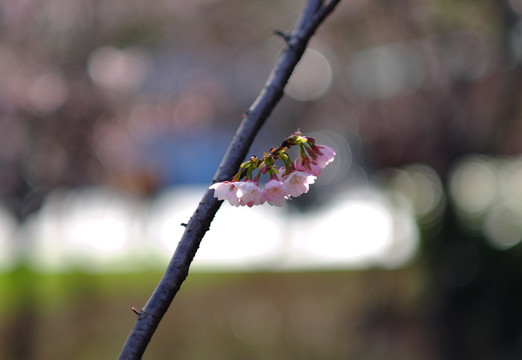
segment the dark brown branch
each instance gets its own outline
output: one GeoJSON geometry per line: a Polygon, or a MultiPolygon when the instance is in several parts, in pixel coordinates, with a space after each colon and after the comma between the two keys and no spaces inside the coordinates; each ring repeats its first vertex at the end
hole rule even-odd
{"type": "MultiPolygon", "coordinates": [[[[256,135],[283,95],[283,90],[295,67],[305,51],[308,42],[319,25],[341,0],[332,0],[323,5],[323,1],[310,0],[304,10],[294,30],[290,35],[285,48],[281,54],[264,87],[245,115],[211,183],[227,180],[233,177],[247,153],[256,135]]],[[[187,277],[190,265],[203,238],[222,202],[215,199],[213,195],[213,190],[207,190],[194,213],[186,225],[185,231],[165,272],[157,287],[144,307],[138,314],[138,318],[120,354],[119,359],[140,359],[159,323],[166,312],[182,283],[187,277]]]]}

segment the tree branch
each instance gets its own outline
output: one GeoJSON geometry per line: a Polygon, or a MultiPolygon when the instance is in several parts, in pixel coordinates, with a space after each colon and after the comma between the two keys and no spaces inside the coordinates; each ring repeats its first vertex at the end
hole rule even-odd
{"type": "MultiPolygon", "coordinates": [[[[324,1],[310,0],[303,11],[297,25],[289,37],[286,45],[271,73],[263,89],[245,114],[214,177],[212,183],[231,179],[244,159],[256,135],[283,95],[283,90],[295,67],[305,51],[308,42],[320,24],[333,10],[340,0],[330,0],[324,5],[324,1]]],[[[212,190],[207,190],[190,220],[186,225],[184,233],[166,270],[157,287],[144,307],[141,311],[136,311],[138,318],[120,354],[119,359],[140,359],[159,323],[166,312],[182,283],[187,277],[190,265],[193,260],[202,239],[209,227],[222,202],[214,198],[212,190]]]]}

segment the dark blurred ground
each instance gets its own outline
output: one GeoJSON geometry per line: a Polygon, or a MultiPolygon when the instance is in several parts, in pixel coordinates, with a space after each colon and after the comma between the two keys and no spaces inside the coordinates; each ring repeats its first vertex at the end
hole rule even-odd
{"type": "MultiPolygon", "coordinates": [[[[522,357],[522,261],[519,243],[522,237],[522,164],[522,0],[450,0],[344,1],[313,38],[308,60],[254,144],[252,153],[259,154],[298,128],[331,141],[339,152],[337,170],[322,184],[287,208],[313,214],[344,190],[376,184],[385,191],[400,193],[411,204],[422,237],[418,254],[406,270],[310,274],[211,276],[209,281],[182,292],[152,343],[149,358],[209,358],[207,351],[216,358],[449,359],[517,359],[522,357]]],[[[167,187],[185,184],[208,184],[241,117],[259,91],[283,43],[272,30],[289,31],[304,3],[271,1],[62,1],[4,1],[0,5],[0,192],[2,206],[23,227],[55,189],[106,186],[146,200],[167,187]]],[[[10,359],[114,358],[134,321],[125,308],[142,305],[156,284],[155,276],[136,287],[107,292],[112,286],[97,286],[113,280],[77,274],[40,282],[42,274],[25,271],[24,262],[32,242],[20,234],[11,242],[15,264],[2,274],[1,300],[7,307],[1,311],[2,352],[10,359]],[[100,341],[91,329],[110,329],[111,342],[100,341]],[[61,339],[47,339],[53,327],[60,327],[61,339]],[[77,290],[58,292],[53,303],[53,289],[72,286],[77,290]],[[40,304],[40,291],[46,292],[49,305],[40,304]]]]}
{"type": "MultiPolygon", "coordinates": [[[[192,274],[170,311],[154,336],[144,359],[345,359],[433,359],[433,338],[429,328],[424,325],[429,320],[423,298],[424,284],[416,271],[402,270],[390,272],[364,272],[356,273],[336,272],[310,273],[192,274]]],[[[38,275],[31,302],[32,308],[31,359],[112,359],[118,351],[136,317],[129,308],[142,302],[144,293],[150,293],[160,277],[159,272],[133,275],[93,275],[71,274],[58,276],[38,275]]],[[[4,322],[13,326],[21,320],[10,313],[13,305],[2,304],[4,322]]],[[[2,331],[4,342],[17,341],[9,331],[2,331]]],[[[11,284],[10,290],[15,291],[16,287],[11,284]]]]}

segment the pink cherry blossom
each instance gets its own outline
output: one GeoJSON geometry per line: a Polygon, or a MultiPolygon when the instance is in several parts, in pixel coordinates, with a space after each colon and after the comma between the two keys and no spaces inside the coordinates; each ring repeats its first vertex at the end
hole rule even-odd
{"type": "Polygon", "coordinates": [[[225,182],[220,182],[212,184],[209,188],[214,190],[214,196],[220,200],[228,200],[230,204],[237,207],[241,204],[237,195],[238,188],[237,186],[238,182],[223,181],[225,182]]]}
{"type": "Polygon", "coordinates": [[[321,167],[309,158],[306,156],[301,155],[295,160],[294,164],[294,168],[299,171],[305,172],[312,175],[317,176],[321,173],[321,167]]]}
{"type": "MultiPolygon", "coordinates": [[[[288,175],[286,171],[286,167],[285,166],[281,166],[283,167],[280,167],[277,174],[277,178],[282,182],[284,182],[284,181],[288,175]]],[[[291,171],[292,173],[293,168],[292,166],[290,173],[291,171]]]]}
{"type": "Polygon", "coordinates": [[[237,196],[240,205],[246,205],[251,208],[254,205],[259,205],[264,203],[265,201],[263,194],[263,190],[255,181],[247,180],[243,182],[236,182],[238,188],[237,192],[237,196]]]}
{"type": "Polygon", "coordinates": [[[248,161],[241,164],[239,171],[230,181],[218,182],[209,187],[214,190],[214,196],[220,200],[228,200],[232,206],[246,206],[250,207],[267,202],[271,205],[282,206],[286,200],[308,192],[311,184],[315,182],[316,178],[327,165],[333,161],[336,154],[334,149],[325,145],[316,145],[314,139],[303,135],[298,131],[285,139],[281,145],[271,149],[269,153],[265,152],[262,160],[253,155],[248,161]],[[299,156],[293,162],[286,150],[293,146],[299,146],[300,150],[299,156]],[[269,179],[264,188],[258,184],[262,175],[268,175],[269,179]],[[284,166],[278,168],[276,161],[284,162],[284,166]]]}
{"type": "Polygon", "coordinates": [[[306,172],[300,171],[294,171],[287,175],[283,183],[287,194],[292,196],[297,197],[304,193],[307,193],[309,189],[309,185],[315,182],[316,177],[306,172]]]}
{"type": "Polygon", "coordinates": [[[270,205],[282,206],[284,204],[286,193],[285,187],[281,181],[275,178],[271,178],[265,185],[264,192],[264,197],[270,205]]]}
{"type": "Polygon", "coordinates": [[[336,153],[333,148],[330,147],[325,145],[314,145],[313,150],[317,156],[314,158],[314,162],[321,168],[325,167],[334,160],[336,153]]]}

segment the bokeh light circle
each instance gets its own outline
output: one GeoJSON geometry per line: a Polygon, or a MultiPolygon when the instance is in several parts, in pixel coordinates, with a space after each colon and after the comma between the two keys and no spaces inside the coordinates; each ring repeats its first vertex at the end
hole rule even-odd
{"type": "Polygon", "coordinates": [[[305,52],[301,60],[295,69],[285,89],[285,93],[292,98],[301,101],[310,101],[318,99],[327,92],[331,84],[333,75],[330,63],[326,57],[319,51],[314,49],[309,48],[305,52]]]}

